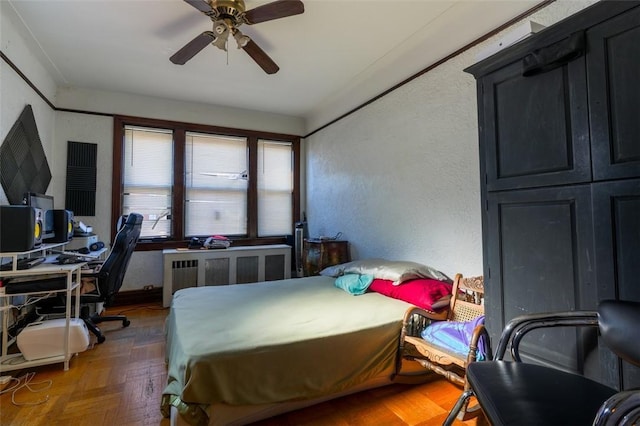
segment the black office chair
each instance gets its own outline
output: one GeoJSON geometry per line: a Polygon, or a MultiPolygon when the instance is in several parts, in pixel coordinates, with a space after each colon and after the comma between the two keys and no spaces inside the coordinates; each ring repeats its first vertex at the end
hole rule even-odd
{"type": "Polygon", "coordinates": [[[89,266],[95,269],[93,273],[82,273],[82,278],[94,278],[96,287],[94,291],[80,295],[81,310],[80,316],[84,321],[88,328],[97,338],[98,343],[105,342],[105,337],[96,324],[106,321],[122,321],[123,327],[127,327],[131,322],[124,315],[108,316],[102,316],[97,313],[91,314],[87,304],[94,303],[103,303],[106,308],[111,305],[122,284],[130,259],[139,238],[143,219],[142,215],[135,213],[130,213],[117,233],[107,258],[102,262],[91,262],[89,266]]]}
{"type": "Polygon", "coordinates": [[[518,317],[508,323],[501,336],[494,361],[477,362],[467,365],[467,378],[471,388],[462,393],[443,425],[451,425],[459,411],[471,396],[476,397],[487,420],[494,426],[503,425],[625,425],[640,424],[640,389],[621,392],[580,375],[568,373],[551,367],[521,362],[519,354],[519,345],[524,335],[532,330],[545,327],[570,326],[597,326],[603,343],[620,358],[636,366],[640,365],[640,302],[607,300],[600,303],[597,311],[578,311],[549,314],[535,314],[518,317]],[[504,354],[510,345],[512,361],[504,361],[504,354]]]}

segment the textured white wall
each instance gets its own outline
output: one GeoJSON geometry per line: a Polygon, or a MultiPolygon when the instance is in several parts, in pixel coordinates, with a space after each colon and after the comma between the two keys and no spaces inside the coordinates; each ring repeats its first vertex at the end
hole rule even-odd
{"type": "MultiPolygon", "coordinates": [[[[511,28],[441,65],[390,94],[306,139],[306,175],[307,183],[306,208],[311,236],[332,236],[339,232],[351,242],[353,259],[379,257],[421,262],[439,269],[451,277],[458,271],[466,275],[482,274],[482,241],[476,95],[475,79],[461,70],[473,64],[478,53],[513,29],[511,28]]],[[[526,19],[548,26],[585,7],[594,1],[558,1],[526,19]]]]}
{"type": "Polygon", "coordinates": [[[350,241],[353,258],[385,257],[389,259],[412,260],[433,266],[448,274],[458,272],[482,274],[479,180],[475,93],[475,84],[472,76],[453,76],[449,67],[443,66],[326,129],[307,141],[307,211],[311,236],[333,235],[340,231],[350,241]]]}
{"type": "Polygon", "coordinates": [[[53,156],[55,163],[61,165],[51,172],[56,176],[56,181],[63,183],[55,187],[52,194],[55,199],[65,200],[66,186],[66,164],[68,141],[97,144],[97,150],[96,215],[90,217],[78,216],[74,218],[94,227],[94,231],[104,243],[109,243],[109,236],[111,228],[112,149],[113,141],[113,119],[109,117],[72,113],[57,111],[56,116],[55,150],[53,156]]]}
{"type": "Polygon", "coordinates": [[[303,118],[221,106],[192,103],[152,97],[114,92],[73,88],[59,88],[56,95],[57,100],[56,107],[62,108],[122,115],[126,115],[219,126],[299,135],[304,135],[304,122],[303,118]]]}

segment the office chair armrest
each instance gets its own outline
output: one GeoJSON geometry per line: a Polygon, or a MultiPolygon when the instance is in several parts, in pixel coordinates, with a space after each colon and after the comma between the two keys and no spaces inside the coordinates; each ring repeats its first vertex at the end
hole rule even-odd
{"type": "Polygon", "coordinates": [[[86,264],[86,269],[83,268],[82,275],[85,276],[91,276],[97,274],[100,270],[104,262],[102,261],[91,261],[86,264]]]}
{"type": "Polygon", "coordinates": [[[520,316],[509,321],[503,331],[499,341],[495,356],[495,360],[502,360],[509,345],[511,349],[510,354],[515,361],[520,362],[519,349],[520,342],[525,335],[532,330],[540,328],[573,326],[576,327],[593,326],[598,327],[598,315],[596,311],[566,311],[564,312],[551,313],[529,314],[520,316]]]}
{"type": "Polygon", "coordinates": [[[599,409],[593,424],[593,426],[629,426],[638,424],[640,421],[640,390],[632,390],[630,391],[624,391],[617,393],[605,401],[599,409]]]}

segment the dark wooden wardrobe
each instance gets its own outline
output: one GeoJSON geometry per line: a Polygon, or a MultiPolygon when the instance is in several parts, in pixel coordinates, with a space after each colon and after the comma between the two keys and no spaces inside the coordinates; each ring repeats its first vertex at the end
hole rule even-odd
{"type": "MultiPolygon", "coordinates": [[[[466,69],[477,80],[481,184],[483,211],[483,250],[486,293],[486,320],[495,346],[505,323],[519,314],[562,310],[595,309],[601,299],[623,299],[640,301],[640,2],[604,0],[466,69]]],[[[580,372],[611,386],[627,389],[640,386],[640,370],[617,360],[608,350],[599,347],[595,330],[548,329],[534,332],[522,352],[530,360],[580,372]]]]}

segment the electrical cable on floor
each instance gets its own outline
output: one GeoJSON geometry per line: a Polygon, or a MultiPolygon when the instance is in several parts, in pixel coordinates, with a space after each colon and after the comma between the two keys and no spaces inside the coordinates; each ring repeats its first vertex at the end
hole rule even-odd
{"type": "Polygon", "coordinates": [[[46,380],[39,382],[33,382],[33,378],[35,377],[35,373],[31,372],[32,373],[27,373],[18,378],[11,378],[11,385],[1,391],[0,390],[0,395],[11,392],[12,394],[11,400],[14,405],[19,406],[33,406],[41,404],[49,400],[49,395],[47,395],[43,398],[37,401],[29,402],[17,402],[15,398],[16,394],[20,389],[25,388],[34,393],[44,392],[52,387],[52,380],[46,380]],[[43,385],[44,384],[45,386],[39,389],[32,388],[32,385],[43,385]]]}
{"type": "Polygon", "coordinates": [[[43,295],[35,297],[33,296],[27,298],[24,303],[16,305],[10,304],[11,305],[6,305],[0,308],[0,311],[8,311],[12,309],[15,309],[19,311],[26,307],[37,303],[43,300],[51,297],[56,295],[56,293],[51,292],[43,295]]]}

